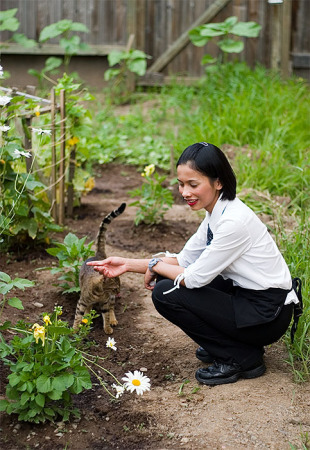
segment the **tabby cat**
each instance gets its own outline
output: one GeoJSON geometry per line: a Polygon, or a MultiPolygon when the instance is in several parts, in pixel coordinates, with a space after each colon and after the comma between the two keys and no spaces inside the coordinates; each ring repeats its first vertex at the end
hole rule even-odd
{"type": "Polygon", "coordinates": [[[73,327],[77,329],[82,319],[84,314],[88,314],[95,304],[98,304],[100,310],[103,318],[103,329],[106,334],[112,334],[113,330],[112,326],[116,326],[118,322],[115,316],[114,308],[115,304],[115,298],[120,294],[120,281],[119,277],[111,278],[107,278],[95,271],[93,267],[86,264],[89,261],[107,259],[105,248],[106,240],[106,233],[108,226],[112,220],[124,212],[127,203],[122,203],[119,208],[115,209],[104,218],[100,225],[96,241],[96,251],[95,256],[88,259],[81,266],[79,278],[81,295],[77,305],[73,327]]]}

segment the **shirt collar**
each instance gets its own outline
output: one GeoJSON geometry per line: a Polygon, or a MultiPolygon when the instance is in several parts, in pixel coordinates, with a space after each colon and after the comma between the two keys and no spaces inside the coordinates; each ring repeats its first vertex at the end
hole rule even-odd
{"type": "Polygon", "coordinates": [[[207,218],[209,222],[210,226],[211,230],[212,229],[212,225],[214,225],[217,223],[224,212],[229,202],[229,200],[222,200],[222,194],[221,194],[215,205],[211,214],[207,212],[207,218]]]}

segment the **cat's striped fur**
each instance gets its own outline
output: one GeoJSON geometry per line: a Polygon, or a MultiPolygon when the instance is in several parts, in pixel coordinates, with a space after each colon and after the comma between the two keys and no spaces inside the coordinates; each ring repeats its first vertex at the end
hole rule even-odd
{"type": "Polygon", "coordinates": [[[122,203],[119,208],[115,209],[104,218],[99,228],[96,241],[96,251],[95,256],[88,259],[81,266],[79,278],[81,295],[77,305],[73,327],[77,329],[80,324],[84,314],[88,314],[91,309],[99,309],[101,311],[103,319],[103,328],[106,334],[113,334],[113,326],[117,325],[117,321],[114,310],[115,302],[115,298],[120,294],[120,281],[119,277],[113,278],[107,278],[95,271],[92,266],[85,264],[89,261],[100,260],[107,258],[105,247],[106,241],[106,233],[108,226],[114,218],[118,217],[126,209],[126,204],[122,203]]]}

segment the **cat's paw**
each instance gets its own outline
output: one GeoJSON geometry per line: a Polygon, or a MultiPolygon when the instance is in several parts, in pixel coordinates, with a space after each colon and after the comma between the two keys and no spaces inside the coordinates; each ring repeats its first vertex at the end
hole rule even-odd
{"type": "Polygon", "coordinates": [[[112,320],[111,319],[110,324],[112,326],[117,326],[118,324],[118,322],[116,318],[112,320]]]}
{"type": "Polygon", "coordinates": [[[105,334],[113,334],[113,328],[109,325],[107,326],[105,326],[104,329],[105,334]]]}

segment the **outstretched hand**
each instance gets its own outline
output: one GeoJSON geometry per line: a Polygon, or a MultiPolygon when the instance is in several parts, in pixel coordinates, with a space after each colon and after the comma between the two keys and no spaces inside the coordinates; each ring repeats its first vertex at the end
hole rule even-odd
{"type": "Polygon", "coordinates": [[[127,271],[126,262],[126,258],[118,257],[109,257],[109,258],[99,261],[91,261],[87,262],[87,265],[95,267],[94,268],[94,270],[102,274],[106,277],[109,278],[113,278],[121,275],[127,271]]]}

